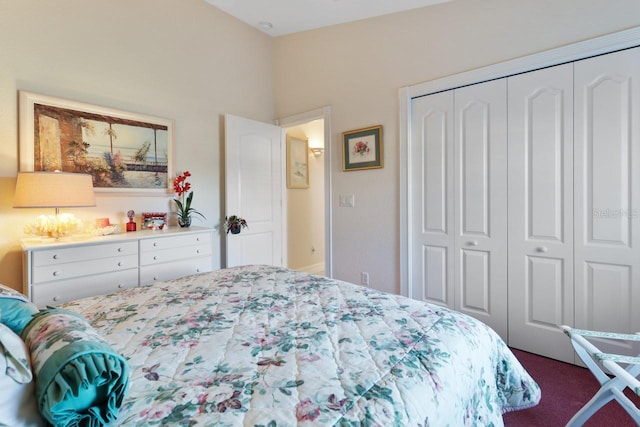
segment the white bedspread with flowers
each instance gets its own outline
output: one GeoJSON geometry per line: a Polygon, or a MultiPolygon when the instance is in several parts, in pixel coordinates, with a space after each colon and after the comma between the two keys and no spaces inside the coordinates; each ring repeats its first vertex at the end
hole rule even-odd
{"type": "Polygon", "coordinates": [[[322,277],[276,267],[248,266],[216,271],[124,291],[105,297],[93,297],[62,305],[85,316],[114,349],[126,357],[132,371],[130,388],[117,421],[125,426],[172,425],[233,426],[357,425],[382,426],[501,426],[503,412],[532,407],[540,400],[540,389],[493,330],[466,315],[418,301],[322,277]]]}

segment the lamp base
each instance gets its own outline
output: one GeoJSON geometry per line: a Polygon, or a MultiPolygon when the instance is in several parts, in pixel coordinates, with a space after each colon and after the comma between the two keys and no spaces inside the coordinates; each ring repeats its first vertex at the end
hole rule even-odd
{"type": "Polygon", "coordinates": [[[53,238],[58,238],[71,235],[82,228],[82,224],[80,220],[75,217],[75,215],[67,213],[56,215],[39,215],[33,223],[29,224],[25,227],[25,233],[28,234],[53,238]]]}

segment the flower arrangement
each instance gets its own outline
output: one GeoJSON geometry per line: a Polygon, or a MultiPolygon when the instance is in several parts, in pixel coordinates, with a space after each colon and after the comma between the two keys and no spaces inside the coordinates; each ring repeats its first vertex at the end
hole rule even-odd
{"type": "Polygon", "coordinates": [[[191,214],[195,214],[199,215],[203,218],[205,218],[203,214],[191,207],[194,194],[191,190],[191,185],[187,180],[191,175],[189,171],[185,171],[176,177],[173,184],[175,192],[179,199],[174,199],[177,206],[178,224],[182,227],[189,227],[191,223],[191,214]]]}
{"type": "Polygon", "coordinates": [[[369,153],[370,149],[367,143],[367,142],[362,141],[358,141],[354,146],[353,153],[355,155],[359,155],[363,156],[369,153]]]}
{"type": "Polygon", "coordinates": [[[242,218],[235,215],[229,217],[225,217],[225,223],[226,233],[239,234],[242,228],[247,228],[248,226],[246,220],[242,218]]]}
{"type": "Polygon", "coordinates": [[[56,215],[41,215],[36,218],[35,221],[27,225],[24,230],[26,234],[51,237],[56,238],[62,237],[73,233],[82,229],[82,222],[72,214],[68,213],[63,213],[56,215]]]}

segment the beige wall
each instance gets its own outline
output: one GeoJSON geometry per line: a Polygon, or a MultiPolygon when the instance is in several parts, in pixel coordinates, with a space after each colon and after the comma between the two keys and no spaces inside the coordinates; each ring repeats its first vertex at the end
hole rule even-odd
{"type": "Polygon", "coordinates": [[[398,90],[402,87],[427,81],[640,25],[640,2],[636,0],[458,0],[431,7],[277,38],[275,42],[276,114],[282,117],[328,105],[332,106],[333,277],[359,283],[361,271],[369,272],[371,287],[392,292],[399,292],[399,185],[398,90]],[[342,173],[341,132],[377,124],[384,125],[384,169],[342,173]],[[341,194],[355,194],[355,208],[338,208],[338,199],[341,194]]]}
{"type": "MultiPolygon", "coordinates": [[[[19,243],[24,225],[43,211],[11,208],[18,165],[18,135],[17,90],[24,90],[134,112],[175,119],[175,166],[177,171],[188,170],[193,174],[194,207],[205,214],[207,221],[194,221],[194,225],[217,226],[221,216],[221,116],[228,113],[267,122],[274,119],[273,64],[273,39],[210,6],[202,0],[68,0],[58,1],[22,0],[0,0],[0,282],[16,288],[21,288],[21,249],[19,243]]],[[[169,211],[171,197],[99,197],[96,208],[72,210],[83,220],[109,216],[112,222],[123,221],[126,210],[145,211],[169,211]]]]}
{"type": "MultiPolygon", "coordinates": [[[[458,0],[419,10],[272,39],[199,0],[66,0],[62,1],[0,0],[0,282],[19,288],[21,281],[20,239],[23,226],[40,211],[12,209],[13,189],[18,166],[17,90],[25,90],[125,110],[176,119],[176,170],[191,170],[195,192],[194,206],[208,217],[202,225],[217,226],[221,215],[221,115],[228,113],[266,122],[326,106],[332,106],[333,266],[335,277],[359,283],[361,270],[370,273],[371,287],[399,293],[399,193],[398,88],[640,25],[640,1],[634,0],[458,0]],[[384,125],[384,169],[342,173],[340,132],[376,124],[384,125]],[[339,194],[355,194],[356,208],[338,208],[339,194]]],[[[107,217],[118,221],[127,209],[139,211],[169,210],[170,198],[99,197],[97,208],[74,210],[81,218],[107,217]]]]}

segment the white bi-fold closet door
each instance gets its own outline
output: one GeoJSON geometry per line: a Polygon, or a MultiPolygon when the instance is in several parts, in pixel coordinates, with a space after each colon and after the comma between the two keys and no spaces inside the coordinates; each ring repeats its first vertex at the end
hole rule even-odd
{"type": "Polygon", "coordinates": [[[485,322],[503,337],[507,337],[507,167],[506,80],[497,80],[415,99],[412,104],[411,167],[415,173],[412,180],[413,196],[412,270],[413,296],[467,313],[485,322]]]}
{"type": "Polygon", "coordinates": [[[411,108],[411,214],[412,296],[452,307],[485,321],[514,347],[573,363],[573,349],[557,327],[560,323],[582,328],[627,332],[639,331],[640,283],[640,50],[635,48],[412,99],[411,108]]]}

